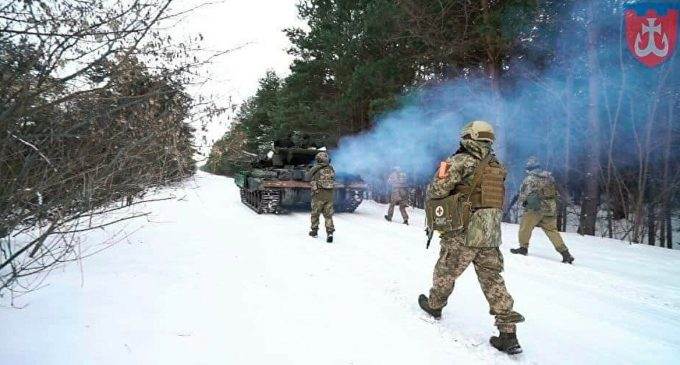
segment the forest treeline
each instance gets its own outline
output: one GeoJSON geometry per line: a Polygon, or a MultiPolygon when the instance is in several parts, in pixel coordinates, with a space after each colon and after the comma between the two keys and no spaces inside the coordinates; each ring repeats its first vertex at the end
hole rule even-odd
{"type": "Polygon", "coordinates": [[[224,167],[215,159],[226,147],[233,160],[243,148],[253,153],[263,143],[283,137],[296,130],[327,138],[331,145],[345,135],[357,133],[370,129],[375,117],[397,106],[402,96],[426,84],[441,82],[453,77],[481,73],[487,75],[496,87],[500,86],[503,65],[514,57],[530,57],[538,66],[549,62],[548,55],[533,51],[539,42],[546,42],[556,30],[557,16],[569,8],[561,1],[543,2],[539,8],[534,1],[480,1],[368,0],[362,1],[315,0],[299,2],[299,16],[307,22],[308,29],[292,28],[284,30],[293,46],[288,52],[295,57],[289,77],[281,78],[271,71],[262,76],[257,93],[241,105],[231,129],[216,145],[208,167],[216,169],[229,168],[229,160],[224,167]],[[233,146],[232,141],[243,141],[243,145],[233,146]],[[531,50],[524,48],[526,42],[531,42],[531,50]],[[513,22],[503,22],[507,18],[512,18],[513,22]],[[539,25],[542,31],[532,30],[539,25]]]}
{"type": "MultiPolygon", "coordinates": [[[[307,27],[285,29],[292,46],[289,52],[295,57],[288,76],[282,78],[270,71],[262,77],[257,93],[241,105],[229,132],[215,143],[206,167],[210,171],[227,174],[244,167],[259,147],[297,130],[325,138],[332,148],[342,138],[370,131],[384,114],[404,106],[419,91],[452,81],[481,83],[495,99],[492,122],[503,128],[503,158],[514,172],[509,191],[517,188],[527,153],[536,154],[555,175],[562,189],[560,228],[577,224],[579,233],[614,237],[671,248],[679,179],[678,138],[679,77],[676,56],[653,70],[637,62],[626,49],[623,15],[625,5],[622,1],[444,0],[304,0],[297,7],[307,27]],[[514,108],[519,92],[527,101],[514,108]]],[[[394,144],[413,143],[405,139],[394,144]]],[[[424,183],[413,178],[415,186],[424,183]]]]}

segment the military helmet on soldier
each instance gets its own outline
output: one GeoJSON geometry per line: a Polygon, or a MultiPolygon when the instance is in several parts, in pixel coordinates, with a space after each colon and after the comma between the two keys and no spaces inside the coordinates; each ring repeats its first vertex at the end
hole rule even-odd
{"type": "Polygon", "coordinates": [[[478,141],[482,141],[493,142],[495,138],[493,127],[487,122],[483,121],[472,121],[463,128],[461,132],[461,138],[469,138],[478,141]]]}
{"type": "Polygon", "coordinates": [[[330,158],[327,152],[326,152],[323,151],[316,154],[315,160],[320,163],[328,163],[330,160],[330,158]]]}
{"type": "Polygon", "coordinates": [[[531,156],[527,161],[525,167],[525,169],[529,171],[532,170],[537,169],[541,166],[538,158],[534,156],[531,156]]]}

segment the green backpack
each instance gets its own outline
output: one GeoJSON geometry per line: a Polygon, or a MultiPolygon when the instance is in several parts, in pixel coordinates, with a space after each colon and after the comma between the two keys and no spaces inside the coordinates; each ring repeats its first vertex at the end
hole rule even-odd
{"type": "Polygon", "coordinates": [[[554,182],[548,181],[550,182],[544,182],[541,187],[537,191],[532,193],[527,196],[525,208],[529,211],[538,212],[542,211],[542,203],[551,199],[556,199],[558,195],[556,186],[554,182]]]}
{"type": "Polygon", "coordinates": [[[455,231],[466,227],[470,220],[472,208],[470,203],[467,199],[466,194],[460,193],[437,199],[428,199],[425,206],[426,214],[426,222],[429,232],[438,231],[442,232],[455,231]]]}
{"type": "Polygon", "coordinates": [[[458,192],[440,199],[430,198],[425,202],[426,220],[426,224],[428,232],[440,231],[441,232],[447,232],[454,231],[466,228],[472,215],[473,208],[473,204],[470,200],[471,195],[479,184],[482,177],[482,172],[484,168],[488,166],[492,155],[490,154],[478,164],[475,170],[471,186],[463,192],[458,192]]]}
{"type": "Polygon", "coordinates": [[[533,194],[528,195],[526,199],[526,204],[525,206],[526,210],[536,212],[540,211],[541,209],[542,198],[538,195],[540,194],[533,193],[533,194]]]}

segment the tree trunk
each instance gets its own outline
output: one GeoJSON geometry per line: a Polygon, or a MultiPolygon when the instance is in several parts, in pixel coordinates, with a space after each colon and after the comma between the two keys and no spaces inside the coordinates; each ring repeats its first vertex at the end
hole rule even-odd
{"type": "Polygon", "coordinates": [[[665,213],[664,209],[663,204],[657,221],[658,222],[659,232],[659,246],[662,247],[666,247],[666,231],[665,233],[666,228],[665,213]]]}
{"type": "Polygon", "coordinates": [[[651,202],[647,204],[647,210],[648,240],[648,244],[652,246],[656,246],[656,227],[655,206],[651,202]]]}
{"type": "Polygon", "coordinates": [[[672,216],[670,208],[668,208],[668,210],[664,213],[664,217],[666,221],[666,247],[670,249],[674,248],[673,247],[673,233],[672,220],[672,216]]]}
{"type": "Polygon", "coordinates": [[[672,215],[671,200],[673,195],[671,190],[670,175],[671,152],[673,128],[673,114],[674,103],[669,103],[669,106],[667,118],[667,127],[663,156],[663,173],[661,185],[661,211],[660,224],[661,228],[660,239],[663,248],[664,244],[667,248],[672,249],[672,215]]]}
{"type": "Polygon", "coordinates": [[[567,209],[571,201],[570,199],[571,175],[571,127],[573,119],[572,97],[573,93],[573,71],[570,69],[567,80],[565,97],[566,111],[565,139],[564,158],[564,188],[561,196],[562,198],[559,206],[558,217],[558,229],[563,232],[567,232],[568,214],[568,210],[567,209]]]}
{"type": "Polygon", "coordinates": [[[562,232],[566,231],[565,226],[566,228],[566,216],[565,211],[566,213],[565,205],[563,202],[559,202],[556,217],[558,230],[562,232]]]}
{"type": "MultiPolygon", "coordinates": [[[[639,149],[638,195],[636,205],[636,215],[635,219],[633,240],[638,243],[644,234],[641,230],[643,225],[643,209],[646,199],[652,199],[652,196],[646,196],[648,184],[651,184],[650,179],[654,165],[652,164],[650,156],[654,148],[656,147],[652,141],[656,134],[651,133],[656,130],[655,124],[657,116],[656,116],[658,107],[665,84],[665,81],[670,73],[671,66],[667,66],[657,72],[655,76],[659,81],[652,101],[649,106],[645,128],[645,137],[642,145],[639,149]]],[[[672,133],[672,125],[666,134],[670,136],[672,133]]],[[[668,117],[672,118],[672,106],[668,117]]]]}
{"type": "MultiPolygon", "coordinates": [[[[497,36],[490,31],[497,28],[491,22],[490,6],[488,0],[481,0],[482,12],[483,20],[486,27],[486,31],[485,38],[486,42],[487,68],[487,75],[489,79],[493,96],[493,103],[492,107],[494,111],[494,119],[493,123],[497,125],[503,125],[503,120],[502,99],[500,91],[500,76],[499,53],[498,48],[495,42],[497,36]]],[[[507,156],[506,150],[506,145],[505,141],[508,137],[504,135],[505,128],[497,128],[496,145],[496,149],[501,156],[507,156]]]]}
{"type": "MultiPolygon", "coordinates": [[[[589,93],[587,150],[586,155],[586,171],[584,191],[581,206],[580,222],[578,231],[580,234],[591,235],[595,234],[598,210],[599,190],[599,171],[600,167],[599,158],[599,115],[598,111],[599,95],[598,65],[597,50],[597,32],[591,18],[588,24],[588,33],[587,48],[589,72],[589,93]]],[[[589,13],[592,18],[593,8],[591,3],[589,13]]]]}

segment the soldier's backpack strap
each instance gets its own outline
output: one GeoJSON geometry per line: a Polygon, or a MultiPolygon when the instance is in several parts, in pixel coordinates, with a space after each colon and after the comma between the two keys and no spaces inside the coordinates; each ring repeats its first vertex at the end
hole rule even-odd
{"type": "Polygon", "coordinates": [[[319,165],[314,165],[308,172],[305,177],[306,179],[306,180],[310,181],[314,180],[315,176],[318,172],[323,166],[319,165]]]}
{"type": "Polygon", "coordinates": [[[473,174],[473,179],[472,184],[468,186],[462,184],[456,191],[463,193],[467,201],[469,202],[475,190],[479,185],[483,176],[482,171],[487,167],[493,156],[491,152],[484,158],[479,163],[476,167],[473,174]]]}
{"type": "Polygon", "coordinates": [[[481,160],[475,169],[473,180],[470,190],[468,194],[468,200],[472,194],[475,190],[481,181],[482,177],[482,171],[487,167],[493,156],[490,151],[485,158],[481,160]]]}

